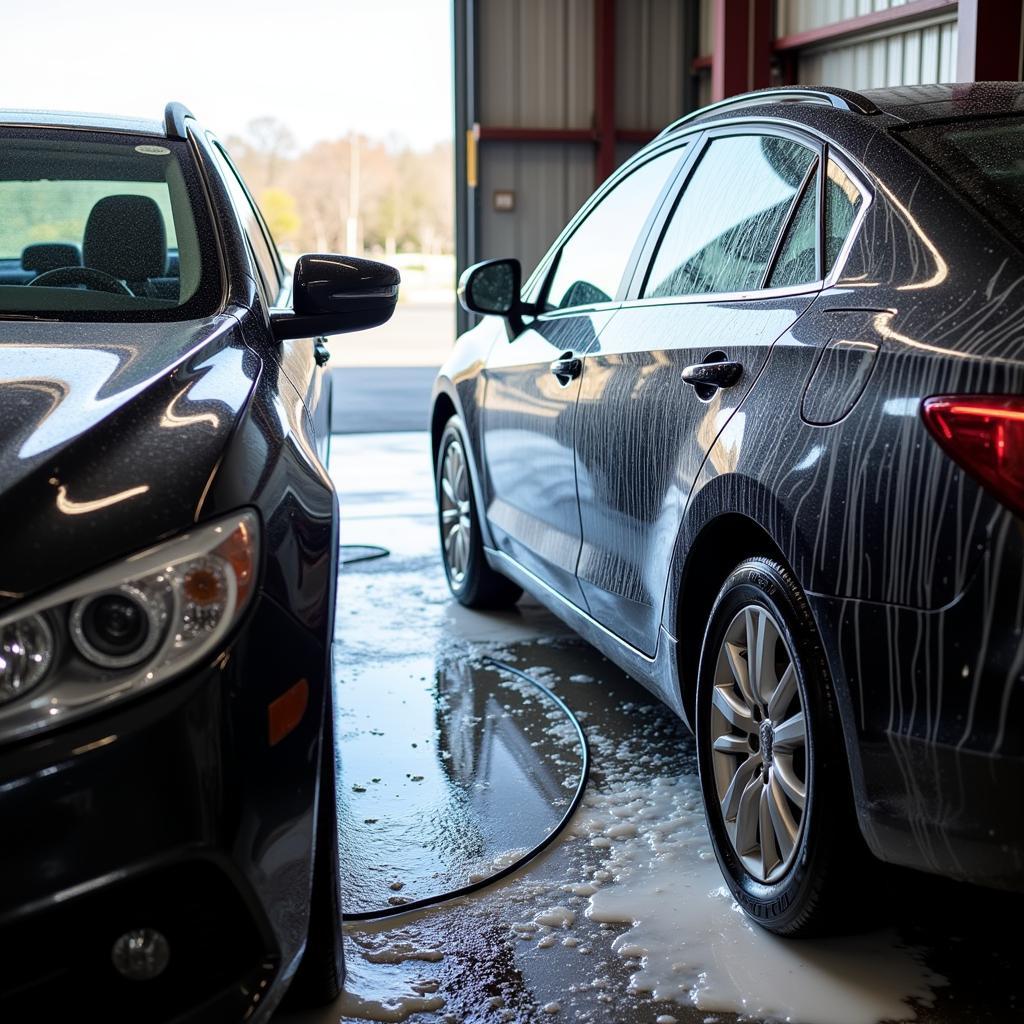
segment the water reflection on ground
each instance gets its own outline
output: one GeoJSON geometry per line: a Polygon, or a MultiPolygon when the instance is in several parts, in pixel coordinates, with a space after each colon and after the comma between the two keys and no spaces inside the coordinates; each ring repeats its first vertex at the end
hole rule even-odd
{"type": "Polygon", "coordinates": [[[884,870],[876,883],[880,910],[875,931],[828,942],[785,943],[749,926],[725,894],[704,832],[692,743],[681,722],[648,694],[529,601],[503,615],[478,615],[450,603],[437,559],[429,463],[423,434],[336,438],[332,471],[342,492],[342,542],[388,545],[391,558],[349,566],[341,576],[337,660],[346,910],[362,910],[435,893],[473,878],[539,840],[562,816],[579,769],[579,752],[562,713],[484,659],[491,654],[547,683],[581,718],[593,750],[593,768],[587,799],[563,837],[524,871],[505,882],[458,902],[382,923],[346,925],[349,976],[344,999],[322,1013],[280,1018],[310,1024],[366,1019],[442,1022],[708,1022],[790,1020],[807,1024],[868,1024],[880,1020],[1003,1022],[1022,1017],[1014,949],[994,922],[1015,917],[1021,900],[884,870]]]}

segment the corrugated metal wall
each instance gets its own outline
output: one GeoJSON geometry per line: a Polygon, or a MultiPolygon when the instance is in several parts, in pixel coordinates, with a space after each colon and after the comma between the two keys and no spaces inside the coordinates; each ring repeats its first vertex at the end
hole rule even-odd
{"type": "Polygon", "coordinates": [[[800,53],[797,66],[798,82],[807,85],[825,84],[855,89],[956,81],[956,14],[861,37],[839,45],[808,49],[800,53]]]}
{"type": "MultiPolygon", "coordinates": [[[[472,119],[484,127],[591,130],[595,124],[595,0],[476,0],[476,90],[472,119]]],[[[595,188],[595,145],[589,142],[487,141],[485,132],[477,153],[478,165],[476,259],[516,255],[528,274],[562,228],[595,188]],[[515,192],[515,208],[512,212],[494,209],[495,191],[515,192]]],[[[690,59],[685,40],[686,0],[616,0],[616,60],[615,93],[616,123],[619,128],[655,133],[683,113],[690,59]]],[[[622,140],[615,147],[619,163],[640,147],[640,142],[622,140]]]]}
{"type": "Polygon", "coordinates": [[[907,0],[776,0],[776,36],[781,37],[829,25],[874,12],[902,6],[907,0]]]}
{"type": "Polygon", "coordinates": [[[480,124],[538,128],[590,128],[594,109],[594,0],[477,0],[478,76],[476,118],[480,124]]]}
{"type": "Polygon", "coordinates": [[[685,59],[685,7],[677,0],[616,0],[616,120],[619,128],[656,131],[682,115],[686,76],[689,72],[685,59]]]}
{"type": "Polygon", "coordinates": [[[480,197],[478,259],[515,256],[521,260],[526,274],[530,272],[572,215],[594,190],[593,152],[590,146],[578,144],[511,142],[493,142],[481,148],[478,192],[480,197]],[[514,212],[495,211],[493,201],[494,192],[513,189],[516,203],[514,212]]]}
{"type": "MultiPolygon", "coordinates": [[[[591,129],[594,113],[594,0],[480,0],[476,3],[478,67],[475,120],[486,127],[591,129]]],[[[478,259],[516,255],[529,272],[567,221],[594,189],[593,147],[585,142],[482,142],[478,154],[478,259]],[[514,191],[516,207],[511,211],[495,211],[493,198],[496,191],[514,191]]]]}

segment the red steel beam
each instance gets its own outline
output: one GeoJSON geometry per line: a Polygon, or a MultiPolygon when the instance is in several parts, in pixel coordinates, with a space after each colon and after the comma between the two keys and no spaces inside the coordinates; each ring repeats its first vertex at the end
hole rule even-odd
{"type": "MultiPolygon", "coordinates": [[[[873,12],[809,30],[780,37],[774,40],[773,48],[776,53],[783,53],[822,43],[835,42],[851,36],[881,28],[892,27],[900,23],[911,21],[933,14],[944,13],[957,8],[959,0],[908,0],[904,4],[873,12]]],[[[1020,6],[1013,3],[995,4],[990,0],[971,0],[975,5],[988,8],[993,17],[1000,17],[999,10],[1005,22],[1005,8],[1020,6]]],[[[959,3],[961,11],[961,24],[967,0],[959,3]]],[[[1013,45],[1019,45],[1019,36],[1013,45]]]]}
{"type": "Polygon", "coordinates": [[[765,87],[770,84],[770,67],[773,33],[771,0],[713,0],[713,50],[711,62],[712,101],[716,101],[753,89],[765,87]]]}
{"type": "Polygon", "coordinates": [[[657,132],[644,129],[630,129],[618,128],[615,132],[615,137],[616,141],[634,143],[645,144],[653,140],[656,136],[657,132]]]}
{"type": "Polygon", "coordinates": [[[595,164],[595,184],[599,184],[610,175],[616,166],[615,149],[615,98],[616,88],[615,33],[615,0],[595,0],[595,130],[597,145],[595,164]]]}
{"type": "Polygon", "coordinates": [[[957,81],[962,82],[1005,80],[1018,81],[1021,76],[1022,5],[1018,2],[995,3],[991,0],[960,0],[958,16],[957,81]]]}
{"type": "Polygon", "coordinates": [[[503,142],[552,142],[575,143],[593,143],[597,140],[595,132],[590,129],[571,129],[486,126],[481,125],[478,129],[478,140],[482,142],[498,141],[503,142]]]}

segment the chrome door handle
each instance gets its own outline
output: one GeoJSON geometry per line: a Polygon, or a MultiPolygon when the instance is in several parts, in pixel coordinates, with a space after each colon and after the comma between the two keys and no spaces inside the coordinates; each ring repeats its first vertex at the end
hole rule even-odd
{"type": "Polygon", "coordinates": [[[582,369],[582,360],[574,356],[570,350],[564,353],[550,364],[550,371],[556,378],[562,386],[566,386],[574,379],[580,376],[582,369]]]}
{"type": "Polygon", "coordinates": [[[698,389],[698,394],[702,388],[723,389],[732,387],[741,379],[743,371],[742,365],[736,362],[723,361],[703,363],[687,366],[682,372],[682,378],[684,382],[698,389]]]}

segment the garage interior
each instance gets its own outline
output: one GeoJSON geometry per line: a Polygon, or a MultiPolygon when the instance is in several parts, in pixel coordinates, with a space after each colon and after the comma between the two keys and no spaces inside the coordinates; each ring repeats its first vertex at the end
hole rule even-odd
{"type": "Polygon", "coordinates": [[[177,15],[197,53],[150,45],[167,12],[55,0],[43,15],[8,12],[12,106],[0,111],[0,490],[9,521],[0,591],[0,727],[6,888],[0,895],[0,1024],[85,1014],[103,1021],[480,1024],[1004,1024],[1024,1020],[1019,925],[1024,906],[1024,84],[1024,0],[315,0],[289,18],[268,4],[184,0],[177,15]],[[184,81],[196,90],[136,121],[127,108],[184,81]],[[774,86],[776,105],[729,99],[774,86]]]}
{"type": "MultiPolygon", "coordinates": [[[[393,405],[425,409],[424,375],[348,381],[337,371],[340,402],[349,390],[361,413],[333,442],[331,469],[342,501],[342,544],[352,545],[353,561],[342,569],[336,639],[343,817],[344,910],[354,916],[385,912],[489,878],[554,833],[579,784],[585,754],[567,716],[519,673],[550,688],[584,728],[592,757],[583,805],[548,849],[510,877],[432,909],[346,924],[347,985],[340,1009],[280,1019],[311,1024],[337,1020],[675,1022],[794,1021],[815,1024],[1015,1020],[1022,1012],[1017,958],[992,925],[1020,908],[1020,900],[887,868],[876,879],[882,912],[848,938],[788,943],[750,928],[724,891],[704,827],[692,739],[674,714],[528,598],[512,612],[481,614],[451,602],[438,556],[428,433],[395,428],[393,405]],[[375,388],[392,386],[385,402],[375,402],[375,388]]],[[[457,263],[460,270],[482,259],[514,255],[529,269],[596,185],[669,123],[704,104],[764,86],[826,84],[850,89],[1021,78],[1022,4],[963,0],[829,0],[815,4],[794,0],[454,0],[457,263]]],[[[459,332],[476,319],[460,308],[459,332]]]]}

